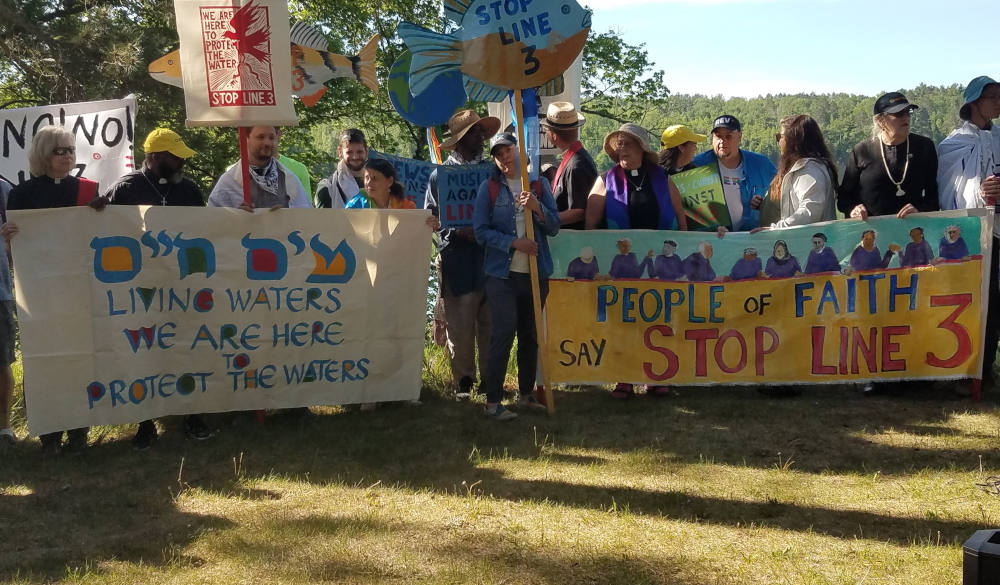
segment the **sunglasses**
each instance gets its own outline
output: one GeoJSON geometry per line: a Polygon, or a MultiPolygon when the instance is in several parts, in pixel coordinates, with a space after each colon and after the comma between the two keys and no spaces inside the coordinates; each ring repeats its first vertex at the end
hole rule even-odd
{"type": "Polygon", "coordinates": [[[895,118],[910,117],[913,110],[909,109],[898,112],[886,114],[889,116],[895,118]]]}
{"type": "Polygon", "coordinates": [[[52,154],[56,156],[62,156],[75,154],[76,148],[71,146],[69,147],[57,147],[52,150],[52,154]]]}

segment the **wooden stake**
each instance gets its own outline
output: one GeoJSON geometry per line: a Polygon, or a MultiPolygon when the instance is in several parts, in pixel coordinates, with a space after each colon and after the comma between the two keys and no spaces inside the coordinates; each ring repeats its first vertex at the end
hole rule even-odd
{"type": "MultiPolygon", "coordinates": [[[[534,319],[536,330],[536,339],[538,343],[538,362],[545,391],[544,397],[548,413],[551,415],[555,413],[554,396],[548,376],[548,369],[544,358],[545,353],[547,334],[542,311],[537,260],[537,256],[530,256],[529,260],[531,285],[532,289],[534,319]]],[[[515,122],[518,133],[517,141],[520,163],[522,191],[530,191],[530,183],[528,171],[525,138],[525,129],[521,89],[516,89],[514,93],[515,105],[515,122]]],[[[526,210],[527,215],[525,223],[526,237],[534,241],[534,214],[526,210]]]]}

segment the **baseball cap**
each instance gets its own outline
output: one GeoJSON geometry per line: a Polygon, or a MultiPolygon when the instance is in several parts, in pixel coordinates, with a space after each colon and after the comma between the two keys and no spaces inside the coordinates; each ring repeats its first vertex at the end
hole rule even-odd
{"type": "Polygon", "coordinates": [[[741,131],[742,127],[740,121],[735,116],[727,115],[723,115],[716,118],[713,122],[712,131],[719,128],[724,128],[733,131],[741,131]]]}
{"type": "Polygon", "coordinates": [[[665,129],[661,137],[661,148],[668,149],[678,146],[687,142],[701,142],[706,139],[706,135],[697,134],[685,125],[672,125],[665,129]]]}
{"type": "Polygon", "coordinates": [[[143,144],[143,149],[145,153],[168,152],[182,159],[187,159],[191,157],[196,153],[185,144],[177,133],[169,129],[163,128],[157,128],[148,134],[143,144]]]}
{"type": "Polygon", "coordinates": [[[510,133],[504,132],[495,135],[490,141],[490,153],[493,154],[495,147],[505,145],[517,145],[516,137],[510,133]]]}
{"type": "Polygon", "coordinates": [[[885,113],[890,114],[898,113],[905,110],[917,109],[919,107],[910,103],[904,95],[898,92],[891,92],[883,95],[876,100],[873,111],[874,115],[885,113]]]}

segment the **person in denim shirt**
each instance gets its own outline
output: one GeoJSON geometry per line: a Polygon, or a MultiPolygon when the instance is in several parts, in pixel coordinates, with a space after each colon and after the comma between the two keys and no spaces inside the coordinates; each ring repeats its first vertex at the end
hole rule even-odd
{"type": "Polygon", "coordinates": [[[496,164],[497,171],[479,186],[473,213],[473,225],[476,240],[485,247],[486,297],[491,308],[493,325],[484,386],[486,397],[485,415],[492,420],[510,420],[518,416],[502,406],[503,384],[515,334],[518,338],[517,364],[518,368],[519,405],[529,407],[544,408],[533,395],[538,355],[538,346],[534,321],[532,288],[529,270],[531,256],[537,257],[541,302],[543,307],[548,290],[548,278],[554,269],[546,238],[558,234],[560,223],[559,214],[547,179],[542,178],[531,184],[532,192],[521,191],[521,177],[515,136],[503,132],[492,139],[490,152],[496,164]],[[529,213],[534,223],[534,239],[526,238],[526,217],[529,213]]]}
{"type": "Polygon", "coordinates": [[[759,210],[763,199],[776,172],[776,168],[772,161],[763,155],[738,148],[742,137],[740,120],[730,115],[722,115],[713,122],[712,137],[712,149],[702,153],[695,157],[692,163],[697,167],[717,163],[731,217],[732,224],[725,227],[730,231],[748,231],[759,227],[759,210]],[[734,181],[739,187],[739,198],[731,196],[734,181]]]}

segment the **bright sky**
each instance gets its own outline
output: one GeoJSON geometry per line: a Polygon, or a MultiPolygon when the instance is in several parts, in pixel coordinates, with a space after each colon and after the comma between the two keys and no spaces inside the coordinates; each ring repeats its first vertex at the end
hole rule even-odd
{"type": "Polygon", "coordinates": [[[579,0],[594,10],[593,31],[617,30],[629,44],[643,43],[657,69],[664,69],[666,86],[674,93],[754,97],[761,94],[843,92],[870,95],[917,86],[922,82],[932,85],[966,84],[972,78],[985,74],[1000,80],[1000,3],[995,0],[906,1],[862,0],[579,0]]]}

